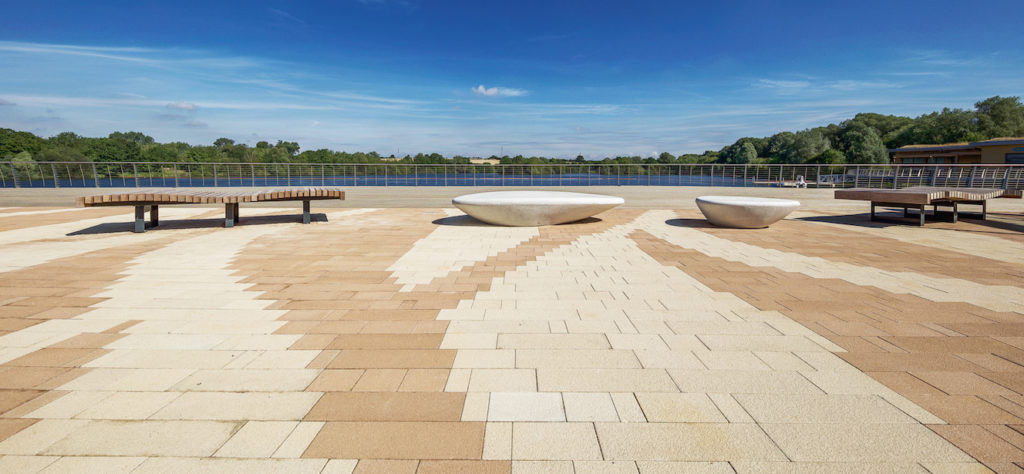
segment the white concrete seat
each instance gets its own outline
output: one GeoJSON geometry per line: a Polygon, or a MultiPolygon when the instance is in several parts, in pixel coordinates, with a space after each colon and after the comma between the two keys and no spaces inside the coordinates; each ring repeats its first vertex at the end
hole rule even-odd
{"type": "Polygon", "coordinates": [[[508,226],[530,226],[551,225],[578,221],[623,204],[624,199],[612,196],[567,192],[545,191],[499,191],[471,194],[457,197],[452,200],[453,205],[475,218],[487,223],[508,226]]]}
{"type": "Polygon", "coordinates": [[[800,206],[800,202],[795,200],[753,197],[739,196],[701,196],[696,199],[697,206],[709,222],[717,226],[739,228],[764,228],[785,217],[800,206]]]}

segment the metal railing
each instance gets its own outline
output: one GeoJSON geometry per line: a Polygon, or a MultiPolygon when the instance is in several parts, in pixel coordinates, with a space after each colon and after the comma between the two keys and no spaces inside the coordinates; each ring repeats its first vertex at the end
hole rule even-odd
{"type": "Polygon", "coordinates": [[[827,165],[753,164],[741,165],[719,164],[540,164],[524,165],[418,164],[391,163],[377,164],[113,162],[30,162],[0,161],[0,188],[115,187],[364,186],[717,186],[740,187],[837,187],[899,188],[919,185],[1000,188],[1010,190],[1024,190],[1024,165],[827,165]]]}

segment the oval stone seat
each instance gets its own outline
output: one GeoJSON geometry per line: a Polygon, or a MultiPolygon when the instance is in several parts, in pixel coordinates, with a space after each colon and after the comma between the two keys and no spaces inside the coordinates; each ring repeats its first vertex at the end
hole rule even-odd
{"type": "Polygon", "coordinates": [[[620,197],[570,192],[542,191],[499,191],[471,194],[457,197],[452,200],[453,205],[476,219],[487,223],[506,226],[530,226],[551,225],[578,221],[623,204],[624,200],[620,197]]]}
{"type": "Polygon", "coordinates": [[[800,202],[795,200],[753,197],[739,196],[701,196],[696,199],[697,206],[709,222],[719,227],[746,228],[764,228],[785,217],[800,206],[800,202]]]}

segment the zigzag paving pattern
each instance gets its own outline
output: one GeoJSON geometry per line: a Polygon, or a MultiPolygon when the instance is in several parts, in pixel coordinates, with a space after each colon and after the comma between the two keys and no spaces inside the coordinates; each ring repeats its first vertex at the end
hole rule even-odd
{"type": "MultiPolygon", "coordinates": [[[[1019,258],[996,258],[1021,249],[1008,230],[965,221],[957,227],[856,228],[829,215],[806,213],[761,231],[708,228],[693,212],[620,209],[580,223],[536,228],[505,228],[480,224],[450,209],[355,209],[329,212],[308,227],[275,217],[290,210],[254,209],[249,224],[223,230],[208,220],[187,220],[147,234],[109,234],[114,213],[5,207],[0,216],[0,317],[0,472],[108,471],[113,472],[597,472],[1017,472],[1024,463],[1024,271],[1019,258]],[[960,232],[977,247],[947,242],[960,232]]],[[[179,218],[206,218],[210,209],[181,208],[179,218]]]]}

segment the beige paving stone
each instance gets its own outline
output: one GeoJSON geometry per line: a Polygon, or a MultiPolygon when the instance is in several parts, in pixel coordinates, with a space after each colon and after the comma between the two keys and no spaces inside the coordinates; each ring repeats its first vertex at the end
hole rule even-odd
{"type": "Polygon", "coordinates": [[[666,334],[661,336],[662,339],[671,350],[676,351],[707,351],[708,347],[697,336],[689,334],[675,335],[666,334]]]}
{"type": "Polygon", "coordinates": [[[37,473],[60,458],[56,456],[33,456],[5,455],[0,458],[0,472],[21,473],[37,473]]]}
{"type": "Polygon", "coordinates": [[[442,349],[497,349],[497,334],[479,333],[446,333],[439,347],[442,349]]]}
{"type": "MultiPolygon", "coordinates": [[[[533,369],[473,369],[469,382],[468,391],[503,392],[524,392],[537,391],[537,377],[533,369]]],[[[543,390],[547,391],[558,391],[556,390],[543,390]]]]}
{"type": "Polygon", "coordinates": [[[966,462],[971,458],[924,426],[917,424],[844,424],[840,430],[833,424],[762,424],[763,429],[791,460],[818,462],[966,462]]]}
{"type": "Polygon", "coordinates": [[[513,423],[512,438],[512,459],[517,460],[598,460],[602,459],[601,448],[598,444],[598,439],[594,431],[594,425],[590,423],[513,423]]]}
{"type": "Polygon", "coordinates": [[[445,386],[445,392],[467,392],[469,385],[472,371],[469,369],[453,369],[449,372],[449,376],[445,386]]]}
{"type": "Polygon", "coordinates": [[[214,347],[215,350],[286,350],[296,342],[301,336],[297,334],[288,334],[280,335],[274,334],[266,335],[257,335],[233,336],[214,347]]]}
{"type": "Polygon", "coordinates": [[[182,393],[174,392],[96,392],[108,395],[103,400],[77,414],[76,418],[84,419],[133,420],[141,420],[146,419],[179,397],[182,393]]]}
{"type": "Polygon", "coordinates": [[[735,399],[733,395],[725,393],[710,393],[706,395],[715,403],[718,408],[730,423],[753,423],[754,421],[749,414],[735,399]]]}
{"type": "MultiPolygon", "coordinates": [[[[747,474],[761,473],[770,474],[796,473],[805,474],[820,473],[831,474],[851,474],[855,473],[872,474],[897,473],[902,474],[925,474],[929,472],[918,464],[910,463],[863,463],[859,462],[843,463],[791,462],[743,462],[732,462],[737,474],[747,474]]],[[[970,472],[968,471],[954,471],[958,472],[970,472]]]]}
{"type": "Polygon", "coordinates": [[[669,350],[669,348],[659,335],[653,334],[606,334],[607,337],[613,349],[638,350],[646,350],[650,351],[669,350]]]}
{"type": "Polygon", "coordinates": [[[637,461],[636,463],[640,474],[670,474],[674,473],[689,474],[729,474],[735,472],[728,462],[692,462],[650,461],[637,461]]]}
{"type": "Polygon", "coordinates": [[[147,459],[133,472],[142,474],[153,473],[184,472],[202,474],[206,473],[213,474],[228,472],[242,472],[258,474],[287,473],[291,474],[318,473],[322,471],[327,463],[327,459],[236,459],[159,457],[147,459]]]}
{"type": "Polygon", "coordinates": [[[799,394],[736,394],[732,395],[758,423],[917,423],[915,420],[880,397],[871,395],[799,394]]]}
{"type": "Polygon", "coordinates": [[[11,454],[22,454],[27,455],[38,454],[48,447],[74,431],[90,423],[84,420],[44,419],[11,436],[0,443],[0,454],[6,455],[11,454]]]}
{"type": "Polygon", "coordinates": [[[458,369],[464,369],[468,368],[477,369],[486,369],[515,368],[516,354],[514,350],[493,350],[460,349],[456,354],[455,360],[451,367],[458,369]]]}
{"type": "Polygon", "coordinates": [[[704,366],[712,370],[743,370],[747,371],[766,370],[773,369],[764,360],[752,352],[742,351],[732,351],[716,350],[714,351],[695,351],[694,353],[704,366]]]}
{"type": "Polygon", "coordinates": [[[273,458],[296,458],[301,457],[312,441],[324,426],[324,422],[309,422],[303,421],[298,424],[273,454],[273,458]]]}
{"type": "Polygon", "coordinates": [[[109,392],[71,392],[25,415],[26,418],[61,418],[66,419],[71,418],[85,410],[101,402],[112,394],[109,392]]]}
{"type": "Polygon", "coordinates": [[[95,456],[65,456],[40,471],[41,474],[72,473],[117,473],[130,472],[144,462],[147,458],[141,457],[117,457],[95,456]]]}
{"type": "Polygon", "coordinates": [[[575,473],[572,461],[512,461],[512,474],[573,474],[575,473]]]}
{"type": "Polygon", "coordinates": [[[462,421],[487,421],[488,411],[490,398],[490,394],[486,392],[467,392],[465,401],[461,418],[462,421]]]}
{"type": "Polygon", "coordinates": [[[640,364],[632,351],[624,350],[542,350],[524,349],[515,351],[515,364],[519,368],[641,368],[640,364]]]}
{"type": "Polygon", "coordinates": [[[190,369],[140,369],[118,368],[96,368],[60,386],[61,390],[125,391],[166,391],[195,371],[190,369]]]}
{"type": "Polygon", "coordinates": [[[484,443],[483,448],[482,459],[487,460],[507,460],[512,459],[512,442],[513,424],[510,422],[490,422],[485,425],[484,443]]]}
{"type": "Polygon", "coordinates": [[[646,418],[633,393],[625,392],[627,393],[610,393],[611,397],[620,421],[625,422],[647,422],[646,418]]]}
{"type": "Polygon", "coordinates": [[[707,395],[692,393],[636,393],[635,395],[646,417],[649,422],[712,422],[723,423],[728,421],[707,395]]]}
{"type": "Polygon", "coordinates": [[[44,454],[63,455],[158,456],[210,456],[227,440],[236,427],[236,423],[230,422],[202,421],[96,421],[86,422],[79,420],[72,420],[85,423],[75,430],[63,430],[64,438],[45,449],[44,454]]]}
{"type": "Polygon", "coordinates": [[[244,367],[248,369],[304,369],[321,352],[314,350],[274,350],[265,352],[244,367]]]}
{"type": "Polygon", "coordinates": [[[351,474],[357,466],[358,460],[334,459],[330,459],[321,472],[321,474],[351,474]]]}
{"type": "Polygon", "coordinates": [[[671,368],[699,370],[708,368],[690,351],[678,350],[636,350],[634,352],[642,367],[647,368],[662,368],[666,369],[671,368]]]}
{"type": "Polygon", "coordinates": [[[933,474],[987,474],[993,472],[983,465],[978,463],[951,463],[929,462],[924,462],[919,464],[928,471],[933,474]]]}
{"type": "Polygon", "coordinates": [[[491,392],[490,397],[487,420],[491,422],[512,421],[565,421],[566,417],[563,407],[562,397],[560,393],[514,392],[491,392]]]}
{"type": "Polygon", "coordinates": [[[797,372],[787,372],[763,370],[756,371],[726,370],[693,371],[689,370],[669,369],[672,378],[678,385],[681,392],[706,393],[820,393],[820,390],[797,372]]]}
{"type": "Polygon", "coordinates": [[[620,421],[610,394],[606,393],[585,393],[567,392],[562,394],[564,404],[566,420],[570,422],[589,422],[602,421],[609,422],[620,421]]]}
{"type": "Polygon", "coordinates": [[[635,424],[619,423],[597,423],[596,428],[605,460],[704,461],[767,460],[783,461],[787,459],[783,454],[761,430],[752,424],[684,423],[639,423],[635,424]]]}
{"type": "MultiPolygon", "coordinates": [[[[226,341],[228,336],[209,334],[127,334],[126,336],[107,344],[104,348],[115,349],[160,350],[210,350],[226,341]]],[[[131,319],[127,314],[124,319],[131,319]]]]}
{"type": "Polygon", "coordinates": [[[796,371],[813,370],[815,369],[802,359],[793,353],[787,352],[755,352],[754,354],[773,370],[784,371],[796,371]]]}
{"type": "Polygon", "coordinates": [[[576,471],[579,472],[608,474],[636,474],[638,471],[636,463],[631,461],[575,461],[573,464],[576,471]]]}
{"type": "Polygon", "coordinates": [[[86,367],[145,369],[213,369],[222,368],[242,354],[238,351],[210,351],[188,350],[116,350],[85,364],[86,367]]]}
{"type": "Polygon", "coordinates": [[[610,348],[608,340],[603,334],[498,334],[498,348],[505,349],[606,349],[610,348]]]}
{"type": "Polygon", "coordinates": [[[244,458],[270,458],[299,423],[298,422],[288,421],[248,421],[213,455],[219,457],[244,458]]]}
{"type": "Polygon", "coordinates": [[[245,393],[223,392],[187,392],[182,395],[154,414],[151,419],[181,420],[300,420],[318,400],[322,394],[314,392],[251,392],[245,393]]]}
{"type": "Polygon", "coordinates": [[[664,369],[551,369],[541,368],[536,370],[539,391],[601,392],[650,391],[660,391],[677,392],[678,389],[664,369]]]}
{"type": "Polygon", "coordinates": [[[232,392],[249,391],[265,391],[269,392],[296,391],[302,391],[315,380],[320,371],[309,369],[224,369],[222,370],[199,370],[175,385],[172,390],[187,391],[228,391],[232,392]]]}

